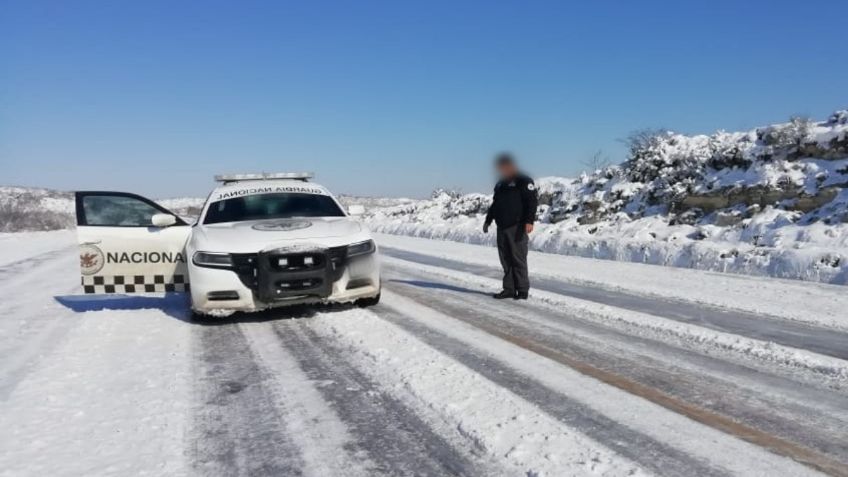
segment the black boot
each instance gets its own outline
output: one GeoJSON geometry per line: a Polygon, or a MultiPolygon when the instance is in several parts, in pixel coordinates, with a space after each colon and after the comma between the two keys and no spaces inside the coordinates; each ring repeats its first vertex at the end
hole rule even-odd
{"type": "Polygon", "coordinates": [[[496,294],[493,294],[492,297],[496,299],[500,299],[515,298],[515,292],[513,291],[504,290],[496,294]]]}
{"type": "Polygon", "coordinates": [[[527,291],[520,291],[516,293],[514,298],[517,300],[527,300],[529,296],[529,292],[527,291]]]}

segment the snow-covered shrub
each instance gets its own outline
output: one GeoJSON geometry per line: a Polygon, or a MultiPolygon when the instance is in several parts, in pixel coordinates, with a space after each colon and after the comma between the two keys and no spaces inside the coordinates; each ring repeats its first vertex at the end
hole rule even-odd
{"type": "Polygon", "coordinates": [[[757,132],[758,140],[762,142],[766,147],[771,148],[763,157],[784,154],[792,149],[799,146],[807,141],[813,128],[814,124],[810,119],[799,117],[792,117],[789,123],[774,125],[758,129],[757,132]]]}
{"type": "Polygon", "coordinates": [[[29,231],[43,231],[56,230],[68,228],[73,226],[75,222],[74,218],[66,213],[48,210],[40,210],[29,208],[22,208],[10,203],[0,203],[0,232],[15,232],[24,230],[29,231]]]}
{"type": "MultiPolygon", "coordinates": [[[[689,136],[662,130],[639,131],[628,140],[629,155],[625,162],[571,179],[548,177],[537,180],[540,227],[532,238],[532,246],[538,250],[624,260],[848,283],[848,162],[848,111],[838,111],[822,123],[796,117],[788,122],[748,131],[689,136]]],[[[376,211],[370,218],[371,226],[381,231],[490,244],[492,238],[481,234],[482,217],[491,201],[490,195],[441,192],[430,200],[376,211]]]]}
{"type": "Polygon", "coordinates": [[[828,118],[827,123],[829,125],[844,125],[848,124],[848,110],[840,110],[835,112],[828,118]]]}
{"type": "Polygon", "coordinates": [[[62,229],[71,227],[75,225],[75,219],[73,215],[73,193],[62,192],[45,189],[17,187],[0,187],[0,232],[33,231],[42,231],[62,229]]]}

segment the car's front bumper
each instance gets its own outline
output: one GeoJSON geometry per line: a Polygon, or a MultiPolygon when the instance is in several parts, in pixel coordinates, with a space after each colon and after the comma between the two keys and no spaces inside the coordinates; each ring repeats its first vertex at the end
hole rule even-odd
{"type": "Polygon", "coordinates": [[[338,279],[333,280],[317,294],[288,292],[282,297],[273,299],[261,298],[270,296],[267,290],[261,292],[257,286],[248,287],[237,273],[231,270],[202,267],[189,263],[189,275],[191,286],[192,309],[196,312],[204,314],[233,311],[259,311],[267,308],[300,304],[323,303],[344,303],[377,296],[380,292],[380,275],[379,264],[376,254],[363,259],[369,262],[369,266],[359,265],[352,270],[350,264],[346,264],[338,279]]]}

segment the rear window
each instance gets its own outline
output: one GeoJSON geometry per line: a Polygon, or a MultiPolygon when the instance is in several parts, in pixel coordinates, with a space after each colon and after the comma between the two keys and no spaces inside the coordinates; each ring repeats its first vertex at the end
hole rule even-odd
{"type": "Polygon", "coordinates": [[[206,213],[203,223],[208,224],[257,220],[303,217],[338,217],[346,215],[330,196],[324,195],[301,193],[269,193],[232,198],[211,203],[206,213]]]}

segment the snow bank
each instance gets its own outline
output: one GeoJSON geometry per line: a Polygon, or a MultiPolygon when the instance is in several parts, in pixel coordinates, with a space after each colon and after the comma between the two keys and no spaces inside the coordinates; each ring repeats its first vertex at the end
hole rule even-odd
{"type": "MultiPolygon", "coordinates": [[[[821,123],[798,120],[741,133],[718,132],[712,135],[688,136],[666,132],[638,135],[631,139],[629,159],[621,164],[573,179],[549,177],[538,180],[540,223],[531,238],[531,248],[540,251],[596,258],[844,284],[848,283],[848,161],[848,112],[840,111],[821,123]]],[[[432,199],[381,209],[368,216],[370,228],[380,232],[480,244],[494,244],[494,234],[484,235],[480,227],[492,197],[484,194],[457,194],[439,190],[432,199]]]]}

